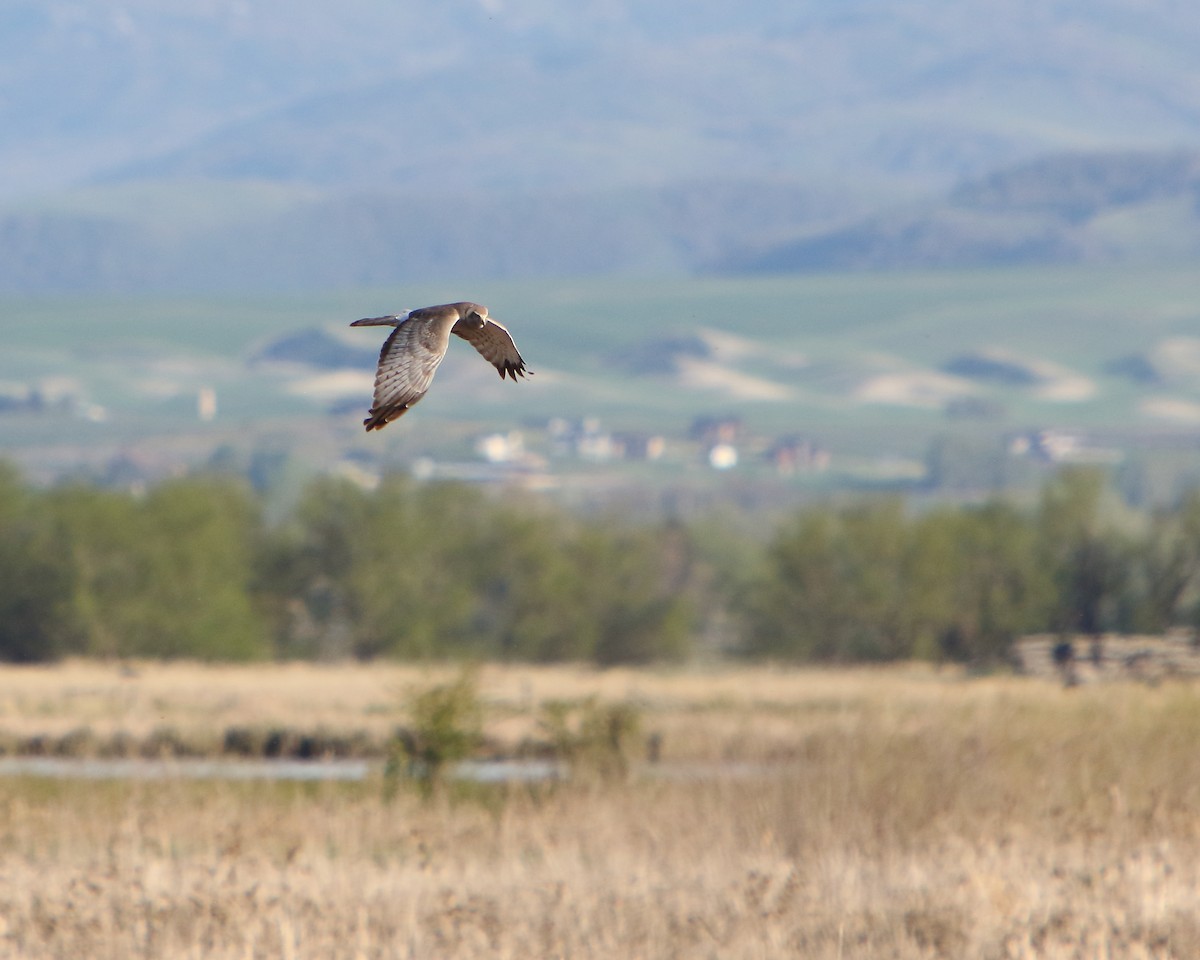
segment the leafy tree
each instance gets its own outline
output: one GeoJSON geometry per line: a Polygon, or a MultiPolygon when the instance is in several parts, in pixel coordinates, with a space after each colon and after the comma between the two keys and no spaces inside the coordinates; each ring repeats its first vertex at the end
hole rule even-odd
{"type": "Polygon", "coordinates": [[[142,555],[143,536],[136,503],[130,496],[85,485],[72,485],[50,494],[50,508],[66,543],[74,584],[72,603],[80,632],[82,651],[92,656],[113,657],[131,654],[130,631],[138,617],[136,610],[143,586],[153,574],[142,555]]]}
{"type": "Polygon", "coordinates": [[[996,501],[980,506],[943,506],[913,517],[898,498],[808,508],[779,525],[766,545],[712,523],[633,524],[572,516],[541,502],[450,484],[422,485],[391,476],[374,492],[332,478],[312,482],[285,521],[266,529],[261,497],[229,477],[197,477],[164,483],[142,496],[76,485],[41,494],[25,488],[13,471],[0,469],[0,657],[30,661],[78,651],[100,656],[153,656],[239,659],[268,655],[587,659],[606,665],[677,659],[691,653],[694,635],[730,633],[726,613],[734,596],[745,627],[743,651],[809,661],[937,656],[984,662],[1001,658],[1018,635],[1037,630],[1161,629],[1192,614],[1200,596],[1200,492],[1173,509],[1133,515],[1118,502],[1099,471],[1068,469],[1046,485],[1036,512],[996,501]]]}
{"type": "Polygon", "coordinates": [[[404,478],[391,477],[373,494],[324,480],[312,488],[302,502],[293,528],[274,540],[269,591],[288,649],[318,649],[336,629],[345,629],[347,649],[358,656],[445,657],[512,657],[540,660],[599,658],[607,662],[643,661],[678,656],[685,648],[690,627],[685,592],[664,578],[664,552],[674,541],[645,531],[612,529],[609,525],[571,520],[560,512],[523,500],[492,498],[485,492],[452,484],[417,486],[404,478]],[[303,616],[279,615],[294,608],[298,596],[303,616]]]}
{"type": "Polygon", "coordinates": [[[1043,626],[1053,597],[1051,586],[1040,570],[1036,529],[1031,519],[1005,503],[993,502],[980,507],[948,507],[931,512],[914,524],[908,574],[908,593],[916,643],[912,653],[980,662],[1003,659],[1016,636],[1043,626]]]}
{"type": "Polygon", "coordinates": [[[349,593],[357,615],[355,652],[362,657],[381,653],[406,657],[448,656],[484,653],[475,625],[479,556],[477,536],[482,507],[468,491],[455,485],[438,485],[414,490],[406,480],[395,478],[383,484],[370,501],[367,527],[360,531],[355,555],[349,569],[349,593]]]}
{"type": "Polygon", "coordinates": [[[899,500],[886,500],[836,511],[824,507],[804,511],[782,529],[768,545],[762,575],[750,589],[747,602],[748,652],[804,659],[835,660],[894,657],[905,654],[904,570],[907,526],[899,500]]]}
{"type": "Polygon", "coordinates": [[[164,483],[153,490],[143,503],[141,522],[153,547],[150,559],[156,574],[149,580],[152,617],[147,626],[159,633],[157,641],[147,644],[147,651],[158,655],[227,660],[255,659],[268,653],[265,626],[253,604],[250,591],[260,542],[259,502],[236,482],[197,478],[164,483]]]}
{"type": "Polygon", "coordinates": [[[1070,468],[1063,471],[1043,489],[1037,520],[1040,537],[1040,551],[1056,591],[1052,625],[1056,630],[1098,634],[1115,624],[1119,599],[1128,586],[1128,554],[1127,543],[1118,524],[1122,509],[1112,495],[1103,471],[1092,468],[1070,468]]]}
{"type": "Polygon", "coordinates": [[[351,585],[352,571],[360,551],[361,533],[370,526],[371,496],[347,480],[324,478],[309,483],[290,518],[266,534],[254,587],[260,603],[273,625],[277,652],[286,657],[334,659],[355,653],[354,623],[358,617],[351,585]]]}
{"type": "Polygon", "coordinates": [[[1157,510],[1148,518],[1144,531],[1128,547],[1130,573],[1126,580],[1125,606],[1120,627],[1135,632],[1161,632],[1179,619],[1181,605],[1200,583],[1200,491],[1192,491],[1175,510],[1157,510]]]}
{"type": "Polygon", "coordinates": [[[0,658],[11,661],[35,661],[48,660],[77,650],[79,639],[70,604],[73,587],[72,571],[46,510],[43,499],[24,488],[14,468],[0,464],[0,658]]]}
{"type": "Polygon", "coordinates": [[[492,635],[500,657],[541,661],[590,659],[597,644],[597,625],[588,613],[588,582],[577,556],[579,526],[558,513],[527,508],[496,510],[489,525],[483,547],[489,556],[504,558],[481,572],[481,605],[478,611],[481,626],[492,635]]]}
{"type": "Polygon", "coordinates": [[[161,485],[140,501],[124,494],[81,487],[66,488],[52,495],[53,510],[68,546],[75,583],[74,604],[86,651],[100,656],[150,656],[247,659],[268,653],[263,623],[252,603],[250,590],[257,545],[257,505],[242,488],[228,481],[180,480],[161,485]]]}
{"type": "Polygon", "coordinates": [[[582,533],[575,547],[575,557],[586,585],[583,609],[596,628],[593,658],[601,664],[640,663],[681,658],[687,651],[690,622],[690,606],[683,592],[672,582],[670,569],[664,568],[664,541],[652,530],[614,531],[594,526],[582,533]]]}

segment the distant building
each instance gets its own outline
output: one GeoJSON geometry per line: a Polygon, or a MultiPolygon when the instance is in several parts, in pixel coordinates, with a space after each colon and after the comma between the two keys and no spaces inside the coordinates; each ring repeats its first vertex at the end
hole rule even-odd
{"type": "Polygon", "coordinates": [[[217,412],[217,396],[214,387],[204,386],[199,389],[197,396],[197,416],[203,422],[210,422],[214,420],[217,412]]]}
{"type": "Polygon", "coordinates": [[[742,438],[743,424],[740,417],[730,415],[728,416],[704,416],[696,418],[692,423],[689,433],[690,438],[699,442],[705,449],[720,444],[735,444],[742,438]]]}
{"type": "Polygon", "coordinates": [[[41,392],[24,384],[2,384],[0,388],[0,413],[17,413],[40,412],[44,409],[45,404],[41,392]]]}
{"type": "Polygon", "coordinates": [[[769,447],[765,455],[767,460],[778,473],[785,475],[806,472],[821,472],[828,468],[830,460],[830,453],[809,439],[797,436],[780,437],[769,447]]]}
{"type": "Polygon", "coordinates": [[[514,430],[506,433],[499,433],[489,434],[479,438],[475,444],[476,452],[484,459],[490,463],[508,463],[519,460],[524,456],[525,451],[523,434],[519,431],[514,430]]]}
{"type": "Polygon", "coordinates": [[[613,458],[629,461],[654,461],[660,459],[665,451],[665,438],[660,435],[654,435],[632,432],[613,434],[611,438],[612,454],[613,458]]]}
{"type": "Polygon", "coordinates": [[[739,458],[737,448],[730,443],[716,443],[707,450],[707,460],[710,467],[719,470],[728,470],[737,466],[739,458]]]}
{"type": "Polygon", "coordinates": [[[1027,457],[1051,464],[1074,463],[1101,464],[1118,462],[1122,456],[1120,450],[1091,446],[1082,434],[1054,429],[1044,429],[1014,436],[1009,439],[1007,448],[1010,455],[1027,457]]]}
{"type": "Polygon", "coordinates": [[[49,377],[34,384],[23,382],[0,382],[0,414],[39,414],[47,412],[77,413],[84,415],[85,404],[80,398],[77,384],[66,378],[49,377]]]}
{"type": "Polygon", "coordinates": [[[619,455],[611,433],[602,428],[599,418],[587,417],[575,420],[557,417],[548,421],[546,428],[552,451],[555,455],[582,459],[594,462],[605,462],[619,455]]]}

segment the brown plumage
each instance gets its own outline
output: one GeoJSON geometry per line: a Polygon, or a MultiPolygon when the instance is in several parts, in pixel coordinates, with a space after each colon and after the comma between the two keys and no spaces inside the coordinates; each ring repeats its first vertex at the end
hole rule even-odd
{"type": "Polygon", "coordinates": [[[351,326],[392,326],[396,328],[385,341],[380,354],[374,386],[373,404],[364,423],[367,431],[379,429],[401,416],[425,395],[447,350],[451,333],[469,341],[482,356],[495,366],[502,380],[506,375],[514,380],[527,374],[525,364],[506,328],[489,317],[487,307],[469,302],[459,302],[411,310],[404,313],[355,321],[351,326]]]}

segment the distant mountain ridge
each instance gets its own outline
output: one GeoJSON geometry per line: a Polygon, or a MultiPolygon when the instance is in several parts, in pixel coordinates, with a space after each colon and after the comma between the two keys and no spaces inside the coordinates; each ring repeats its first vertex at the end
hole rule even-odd
{"type": "Polygon", "coordinates": [[[298,193],[286,200],[264,185],[189,182],[95,189],[43,208],[0,213],[0,291],[31,293],[57,291],[214,291],[312,289],[393,284],[406,281],[623,274],[648,276],[684,273],[762,235],[787,236],[800,224],[835,222],[849,210],[866,213],[870,198],[786,182],[717,182],[584,193],[567,192],[421,195],[400,192],[298,193]],[[195,189],[210,205],[199,214],[175,195],[195,189]]]}
{"type": "Polygon", "coordinates": [[[0,291],[27,293],[62,291],[211,291],[312,289],[386,285],[410,281],[601,275],[739,274],[1102,262],[1189,262],[1200,259],[1200,154],[1172,151],[1164,153],[1070,154],[1045,158],[957,186],[940,199],[894,206],[876,199],[884,211],[870,213],[870,197],[782,182],[705,182],[658,188],[630,188],[596,194],[544,193],[423,196],[385,192],[338,195],[302,191],[289,198],[252,185],[207,184],[211,206],[203,217],[188,209],[170,214],[175,187],[161,184],[138,188],[123,202],[78,201],[88,212],[71,213],[69,207],[0,215],[0,291]],[[848,224],[843,219],[853,210],[860,218],[848,224]]]}
{"type": "Polygon", "coordinates": [[[749,0],[734,7],[717,0],[579,0],[568,11],[544,0],[464,0],[458,3],[294,0],[126,0],[117,7],[52,0],[10,0],[0,15],[0,291],[286,289],[401,282],[412,277],[445,278],[802,270],[1193,257],[1200,246],[1190,195],[1192,151],[1200,148],[1200,87],[1194,82],[1200,8],[1166,0],[973,0],[890,4],[874,0],[749,0]]]}
{"type": "Polygon", "coordinates": [[[181,177],[266,179],[368,189],[492,190],[551,187],[584,190],[712,178],[808,178],[837,172],[909,189],[942,188],[1036,156],[1068,150],[1154,149],[1200,141],[1200,90],[1192,80],[1200,41],[1200,8],[1171,1],[967,0],[951,6],[926,0],[894,5],[871,0],[749,0],[732,8],[719,0],[641,4],[631,0],[578,0],[568,12],[543,0],[465,0],[461,3],[285,0],[126,0],[118,6],[11,0],[0,13],[0,123],[6,131],[0,150],[8,194],[109,179],[181,177]]]}
{"type": "Polygon", "coordinates": [[[1145,152],[1077,153],[1042,158],[962,184],[950,193],[948,200],[952,205],[980,210],[1047,212],[1070,222],[1083,222],[1104,209],[1139,204],[1160,199],[1192,198],[1200,201],[1200,153],[1176,150],[1150,153],[1145,152]]]}
{"type": "Polygon", "coordinates": [[[912,267],[954,267],[1042,263],[1186,261],[1200,258],[1200,152],[1169,151],[1070,154],[1047,157],[959,185],[941,200],[874,215],[856,223],[758,249],[742,250],[712,265],[717,272],[784,273],[826,270],[889,269],[912,267]]]}

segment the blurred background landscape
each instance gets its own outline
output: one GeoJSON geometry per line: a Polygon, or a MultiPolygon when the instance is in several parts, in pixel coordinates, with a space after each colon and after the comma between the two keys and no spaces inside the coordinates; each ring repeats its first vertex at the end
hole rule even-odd
{"type": "Polygon", "coordinates": [[[80,476],[106,483],[152,482],[217,462],[286,497],[310,474],[337,471],[371,484],[387,471],[538,487],[577,504],[639,503],[652,510],[727,497],[778,508],[812,493],[869,487],[958,496],[1036,487],[1063,462],[1102,463],[1136,504],[1167,503],[1200,474],[1200,335],[1196,326],[1200,241],[1200,85],[1193,64],[1200,17],[1172,2],[1015,4],[750,3],[746,5],[583,3],[566,16],[549,4],[487,0],[438,6],[353,3],[131,2],[115,7],[16,0],[3,11],[0,177],[0,442],[35,483],[80,476]],[[467,297],[487,303],[514,331],[537,378],[504,390],[464,351],[454,350],[419,415],[374,438],[355,429],[369,398],[376,339],[344,327],[355,318],[467,297]]]}
{"type": "Polygon", "coordinates": [[[398,7],[390,3],[129,2],[116,7],[16,0],[1,15],[0,157],[0,444],[8,461],[10,591],[4,654],[22,661],[73,653],[218,657],[454,655],[633,662],[753,653],[804,659],[944,657],[996,664],[1023,632],[1188,629],[1200,616],[1200,550],[1193,541],[1200,465],[1200,84],[1194,61],[1200,15],[1173,3],[846,3],[654,4],[588,1],[565,15],[552,4],[503,0],[398,7]],[[467,297],[511,326],[535,377],[506,385],[456,341],[429,397],[403,421],[370,437],[361,430],[381,336],[347,327],[354,318],[467,297]],[[387,573],[414,555],[425,572],[399,591],[387,573]]]}
{"type": "Polygon", "coordinates": [[[3,187],[3,289],[17,292],[281,290],[503,278],[1068,262],[1185,260],[1196,255],[1197,16],[1169,0],[1140,3],[885,3],[659,3],[648,9],[618,0],[587,0],[566,13],[536,0],[407,5],[355,0],[333,11],[322,3],[189,0],[166,7],[151,0],[104,8],[58,0],[13,0],[4,13],[3,187]]]}
{"type": "Polygon", "coordinates": [[[0,921],[4,956],[442,957],[1193,958],[1200,955],[1200,754],[1200,88],[1200,8],[1175,0],[808,0],[348,1],[286,0],[7,0],[0,9],[0,921]],[[350,330],[352,320],[463,298],[484,303],[512,332],[534,376],[508,384],[456,340],[428,398],[381,433],[363,432],[383,330],[350,330]]]}
{"type": "Polygon", "coordinates": [[[291,518],[324,477],[371,495],[393,475],[527,494],[594,523],[722,522],[760,544],[788,512],[862,494],[899,495],[918,507],[976,504],[998,494],[1030,507],[1069,469],[1095,471],[1131,517],[1180,510],[1200,476],[1200,86],[1194,62],[1200,16],[1171,2],[1015,4],[750,3],[734,11],[720,4],[585,2],[566,15],[550,4],[503,0],[408,6],[358,0],[342,5],[204,0],[93,5],[16,0],[1,14],[0,170],[0,442],[21,483],[43,490],[79,483],[127,497],[198,474],[245,485],[268,530],[291,518]],[[464,344],[454,344],[434,390],[413,415],[376,436],[361,431],[381,337],[346,326],[355,318],[468,297],[510,326],[536,376],[518,385],[499,383],[464,344]]]}

